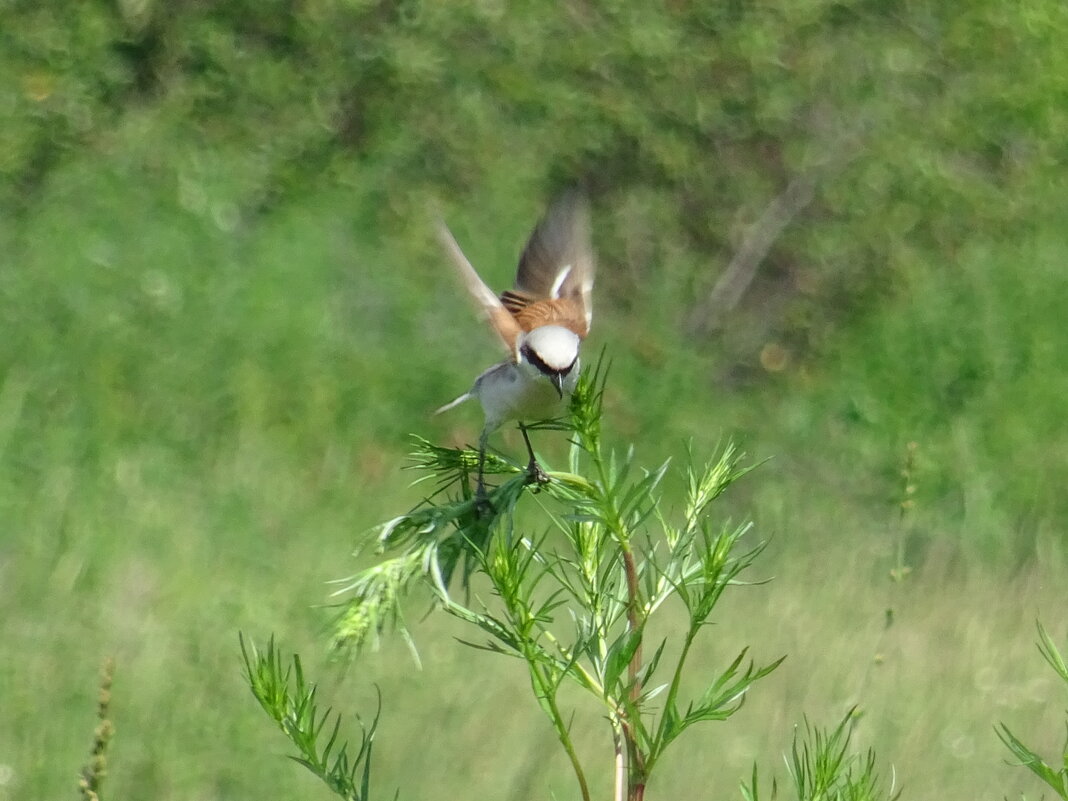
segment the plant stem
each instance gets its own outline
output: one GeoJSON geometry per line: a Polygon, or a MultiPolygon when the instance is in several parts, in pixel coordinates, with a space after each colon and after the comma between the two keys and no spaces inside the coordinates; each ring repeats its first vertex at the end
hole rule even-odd
{"type": "MultiPolygon", "coordinates": [[[[628,593],[628,628],[630,632],[638,631],[641,624],[639,613],[639,581],[634,556],[628,542],[622,541],[621,546],[628,593]]],[[[628,667],[628,675],[631,686],[630,694],[632,702],[636,702],[641,694],[641,682],[637,679],[642,660],[642,646],[639,642],[628,667]]]]}
{"type": "MultiPolygon", "coordinates": [[[[621,712],[623,731],[628,746],[629,778],[628,797],[629,801],[641,801],[644,795],[644,789],[647,773],[644,757],[637,742],[632,733],[626,716],[627,712],[624,708],[621,712]]],[[[638,575],[634,556],[627,540],[620,540],[628,592],[628,630],[633,633],[640,630],[641,624],[639,607],[640,603],[638,575]]],[[[630,686],[630,698],[635,710],[641,695],[641,683],[638,676],[642,661],[642,645],[640,641],[628,666],[628,675],[630,686]]]]}
{"type": "Polygon", "coordinates": [[[605,689],[587,669],[573,659],[573,654],[547,629],[540,629],[541,635],[553,645],[562,657],[572,663],[572,668],[581,679],[580,684],[593,693],[601,697],[605,696],[605,689]]]}
{"type": "Polygon", "coordinates": [[[531,674],[537,690],[545,700],[553,724],[559,739],[567,754],[570,761],[578,783],[583,801],[591,801],[588,785],[580,761],[572,743],[555,698],[555,691],[551,692],[542,682],[536,671],[532,669],[531,674]]]}
{"type": "Polygon", "coordinates": [[[668,688],[664,708],[664,713],[661,717],[653,748],[646,766],[646,772],[650,771],[660,755],[668,721],[667,710],[674,708],[681,681],[683,669],[688,657],[689,652],[700,627],[694,625],[692,621],[690,627],[686,634],[680,654],[673,673],[672,680],[668,688]]]}
{"type": "Polygon", "coordinates": [[[628,723],[624,720],[623,725],[624,735],[628,750],[628,801],[643,801],[647,772],[643,756],[635,739],[628,723]]]}
{"type": "MultiPolygon", "coordinates": [[[[599,478],[606,523],[621,551],[627,588],[627,624],[629,633],[639,632],[642,626],[639,576],[628,531],[616,502],[614,488],[607,471],[598,441],[593,440],[587,448],[599,478]]],[[[647,773],[644,758],[629,721],[627,707],[621,703],[614,713],[613,729],[616,754],[616,798],[620,797],[623,769],[627,775],[627,801],[642,801],[647,773]],[[625,769],[623,757],[624,746],[626,751],[625,769]]],[[[641,688],[638,676],[642,661],[642,648],[639,642],[628,666],[628,679],[631,686],[630,700],[635,710],[641,695],[641,688]]]]}

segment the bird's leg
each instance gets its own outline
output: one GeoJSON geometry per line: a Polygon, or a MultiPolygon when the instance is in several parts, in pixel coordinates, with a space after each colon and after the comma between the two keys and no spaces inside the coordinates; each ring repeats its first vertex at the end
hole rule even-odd
{"type": "Polygon", "coordinates": [[[544,484],[549,482],[549,477],[540,466],[535,457],[526,427],[522,422],[518,424],[528,450],[529,458],[527,469],[527,473],[528,483],[544,484]]]}
{"type": "Polygon", "coordinates": [[[484,479],[484,463],[489,431],[484,429],[480,436],[479,443],[479,452],[477,478],[475,501],[476,508],[480,514],[492,514],[493,510],[493,506],[488,497],[485,486],[484,479]]]}

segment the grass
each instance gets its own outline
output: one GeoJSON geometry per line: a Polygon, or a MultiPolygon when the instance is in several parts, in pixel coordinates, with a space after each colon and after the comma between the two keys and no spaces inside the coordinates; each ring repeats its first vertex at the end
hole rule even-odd
{"type": "MultiPolygon", "coordinates": [[[[0,540],[0,799],[71,795],[91,744],[100,664],[115,657],[107,796],[158,798],[285,796],[327,797],[286,760],[241,679],[237,632],[273,633],[312,662],[322,651],[326,580],[352,573],[351,552],[368,527],[410,507],[418,497],[400,471],[409,430],[449,443],[473,442],[479,422],[473,407],[433,420],[428,411],[464,389],[476,370],[497,356],[473,315],[457,323],[450,305],[459,292],[425,234],[383,240],[371,190],[328,188],[261,221],[235,221],[226,213],[228,188],[201,175],[148,174],[119,158],[103,166],[75,161],[48,184],[34,212],[0,232],[9,265],[0,276],[0,499],[5,531],[0,540]]],[[[1032,652],[1035,617],[1063,644],[1065,373],[1058,363],[1066,345],[1060,310],[1068,241],[1053,227],[1019,242],[977,241],[940,270],[917,261],[891,301],[829,336],[825,356],[740,386],[725,383],[717,345],[688,346],[655,309],[640,341],[630,316],[602,303],[593,348],[607,344],[614,363],[606,423],[653,465],[691,437],[699,455],[728,434],[738,436],[754,458],[774,457],[739,487],[730,509],[738,519],[749,515],[772,544],[755,570],[776,578],[729,601],[707,648],[719,657],[753,641],[757,661],[789,656],[728,726],[711,727],[666,761],[649,797],[733,797],[754,760],[774,771],[803,715],[828,726],[860,704],[859,746],[873,746],[914,798],[962,799],[1036,792],[1026,773],[1005,768],[993,724],[1005,719],[1038,750],[1053,751],[1043,734],[1058,732],[1056,687],[1032,652]],[[909,441],[918,442],[915,508],[900,522],[901,464],[909,441]],[[901,541],[911,572],[904,582],[889,581],[901,541]]],[[[455,624],[436,615],[414,626],[425,668],[416,671],[403,644],[395,643],[324,682],[330,703],[372,709],[376,682],[385,698],[377,748],[381,789],[407,797],[541,795],[571,786],[551,733],[508,665],[454,645],[455,624]]],[[[484,209],[466,211],[472,258],[502,283],[532,208],[496,197],[509,230],[472,223],[484,209]]],[[[575,730],[596,738],[599,721],[578,719],[575,730]]],[[[561,455],[562,445],[543,432],[536,446],[561,455]]],[[[495,442],[510,453],[520,442],[507,431],[495,442]]]]}

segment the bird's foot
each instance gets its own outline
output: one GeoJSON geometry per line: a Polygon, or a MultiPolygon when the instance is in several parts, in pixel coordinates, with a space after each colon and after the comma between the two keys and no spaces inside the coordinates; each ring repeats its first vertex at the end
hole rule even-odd
{"type": "Polygon", "coordinates": [[[550,482],[550,476],[544,471],[536,460],[532,458],[527,467],[526,472],[526,484],[535,484],[538,488],[550,482]]]}
{"type": "Polygon", "coordinates": [[[474,498],[474,508],[479,518],[486,518],[491,517],[497,512],[486,491],[484,484],[479,481],[474,498]]]}

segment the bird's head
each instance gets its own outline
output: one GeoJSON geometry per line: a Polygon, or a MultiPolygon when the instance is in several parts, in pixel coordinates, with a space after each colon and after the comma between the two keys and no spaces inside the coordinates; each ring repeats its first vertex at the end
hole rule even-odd
{"type": "Polygon", "coordinates": [[[560,396],[563,397],[563,382],[576,366],[578,361],[580,337],[569,329],[555,325],[545,325],[534,329],[522,335],[518,345],[519,361],[531,366],[551,381],[560,396]]]}

